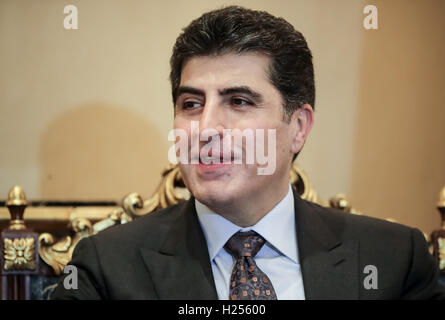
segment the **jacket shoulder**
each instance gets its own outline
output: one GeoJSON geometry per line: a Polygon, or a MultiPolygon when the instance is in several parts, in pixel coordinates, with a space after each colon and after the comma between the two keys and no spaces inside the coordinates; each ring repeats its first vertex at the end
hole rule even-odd
{"type": "Polygon", "coordinates": [[[360,215],[349,213],[336,209],[324,207],[308,201],[305,201],[306,205],[319,215],[319,216],[334,233],[339,236],[356,238],[357,240],[378,239],[380,243],[387,239],[392,241],[396,240],[405,241],[410,241],[413,231],[421,232],[419,230],[402,224],[364,215],[360,215]]]}
{"type": "Polygon", "coordinates": [[[159,247],[164,238],[163,236],[170,228],[172,224],[180,215],[185,204],[186,203],[181,203],[156,211],[143,216],[139,217],[132,221],[125,224],[114,226],[104,230],[95,235],[91,236],[97,247],[102,249],[107,248],[112,248],[113,251],[121,248],[126,251],[129,247],[136,247],[149,245],[154,248],[159,247]]]}

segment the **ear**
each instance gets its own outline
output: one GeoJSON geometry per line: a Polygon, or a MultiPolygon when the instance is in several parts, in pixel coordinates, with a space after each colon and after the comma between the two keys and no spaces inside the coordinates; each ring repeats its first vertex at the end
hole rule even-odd
{"type": "Polygon", "coordinates": [[[313,125],[314,120],[312,107],[308,104],[305,104],[293,113],[291,122],[294,126],[295,130],[293,134],[292,146],[292,150],[291,150],[294,154],[299,152],[302,148],[306,140],[313,125]]]}

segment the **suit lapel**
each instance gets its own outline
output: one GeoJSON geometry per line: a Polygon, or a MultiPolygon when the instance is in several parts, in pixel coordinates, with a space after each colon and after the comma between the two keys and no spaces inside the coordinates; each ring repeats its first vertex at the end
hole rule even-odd
{"type": "Polygon", "coordinates": [[[211,299],[218,300],[205,239],[197,217],[194,205],[194,200],[193,198],[185,203],[178,217],[166,235],[165,240],[159,249],[141,248],[141,254],[148,268],[154,283],[155,290],[159,299],[185,299],[196,300],[211,299]]]}
{"type": "MultiPolygon", "coordinates": [[[[188,299],[193,300],[218,299],[210,263],[206,242],[196,214],[193,198],[186,202],[176,220],[165,236],[165,240],[160,248],[141,248],[141,254],[145,263],[149,270],[159,299],[188,299]]],[[[302,200],[298,194],[294,191],[298,247],[306,299],[357,299],[359,294],[358,255],[358,241],[344,241],[334,234],[316,210],[302,200]]]]}
{"type": "Polygon", "coordinates": [[[306,299],[358,299],[359,280],[358,269],[358,242],[354,241],[344,241],[333,233],[328,225],[320,216],[316,210],[300,198],[298,194],[294,191],[298,246],[306,299]]]}

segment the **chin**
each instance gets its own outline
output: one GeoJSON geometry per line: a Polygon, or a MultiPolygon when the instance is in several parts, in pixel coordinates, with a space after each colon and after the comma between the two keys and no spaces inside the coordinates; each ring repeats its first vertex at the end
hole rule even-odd
{"type": "Polygon", "coordinates": [[[197,185],[192,186],[189,189],[195,198],[202,203],[209,207],[213,207],[222,206],[232,203],[239,197],[239,193],[228,190],[227,185],[213,182],[208,184],[208,182],[197,185]]]}
{"type": "Polygon", "coordinates": [[[254,167],[247,168],[239,166],[229,166],[214,170],[205,171],[196,166],[179,166],[186,186],[193,196],[199,201],[209,207],[214,208],[219,208],[233,205],[253,191],[258,183],[255,183],[256,179],[256,171],[254,167]]]}

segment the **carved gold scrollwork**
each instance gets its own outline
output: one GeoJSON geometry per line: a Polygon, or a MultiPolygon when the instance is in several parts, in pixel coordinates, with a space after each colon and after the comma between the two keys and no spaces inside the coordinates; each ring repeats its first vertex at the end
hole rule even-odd
{"type": "MultiPolygon", "coordinates": [[[[86,219],[80,219],[74,218],[71,220],[70,227],[74,235],[66,237],[60,240],[56,241],[52,235],[48,233],[41,234],[39,238],[39,253],[41,257],[46,263],[52,267],[57,275],[62,274],[64,266],[71,260],[73,249],[81,238],[94,234],[117,224],[122,224],[130,221],[136,217],[148,214],[157,210],[173,205],[190,198],[190,193],[185,186],[181,174],[177,165],[169,165],[162,173],[161,183],[152,197],[144,201],[140,195],[136,193],[132,193],[126,196],[123,201],[122,207],[115,210],[105,219],[98,222],[93,225],[86,219]]],[[[301,195],[304,199],[324,205],[318,197],[316,192],[310,183],[306,175],[298,165],[294,163],[290,172],[290,181],[301,195]]]]}
{"type": "MultiPolygon", "coordinates": [[[[439,199],[437,205],[438,208],[444,208],[445,206],[445,187],[443,187],[439,193],[439,199]]],[[[445,224],[444,224],[442,226],[445,230],[445,224]]]]}
{"type": "Polygon", "coordinates": [[[162,180],[155,193],[150,199],[144,201],[140,195],[136,193],[132,193],[125,197],[123,201],[123,209],[131,216],[141,216],[169,206],[173,205],[190,198],[190,194],[183,182],[181,174],[177,165],[169,165],[162,173],[162,180]]]}
{"type": "MultiPolygon", "coordinates": [[[[74,247],[82,237],[91,235],[118,224],[122,224],[130,221],[137,217],[142,216],[163,208],[173,205],[190,198],[190,193],[185,186],[178,165],[170,165],[163,170],[161,181],[156,191],[152,197],[144,201],[138,193],[132,193],[123,198],[122,207],[115,210],[105,219],[98,222],[93,225],[86,219],[72,219],[70,225],[75,237],[68,236],[56,242],[53,236],[48,233],[41,234],[39,238],[39,253],[43,260],[54,269],[56,274],[61,274],[65,265],[70,261],[74,247]]],[[[315,190],[309,181],[304,171],[294,162],[290,171],[290,182],[296,189],[303,199],[325,206],[329,205],[320,200],[315,190]]],[[[351,207],[349,201],[342,195],[338,195],[332,200],[331,205],[347,212],[356,213],[351,207]]]]}
{"type": "Polygon", "coordinates": [[[125,212],[123,208],[117,208],[109,214],[107,218],[96,223],[93,226],[94,233],[96,233],[115,225],[120,224],[124,224],[133,220],[133,218],[125,212]]]}
{"type": "Polygon", "coordinates": [[[295,187],[297,191],[300,195],[302,199],[323,205],[325,205],[325,203],[319,199],[318,195],[314,188],[309,181],[305,172],[300,168],[296,162],[294,162],[291,168],[290,173],[290,183],[295,187]]]}
{"type": "Polygon", "coordinates": [[[36,270],[35,255],[35,239],[31,237],[27,237],[25,238],[13,238],[15,239],[8,238],[4,239],[4,270],[36,270]]]}
{"type": "Polygon", "coordinates": [[[63,269],[71,259],[74,248],[81,239],[97,233],[114,225],[126,223],[134,219],[126,213],[123,208],[118,208],[109,214],[107,218],[98,222],[93,225],[88,219],[71,216],[68,227],[72,234],[56,241],[55,237],[49,233],[42,233],[39,237],[39,255],[48,265],[52,267],[56,275],[60,275],[63,271],[63,269]]]}
{"type": "Polygon", "coordinates": [[[347,199],[346,195],[342,194],[338,194],[331,198],[330,197],[329,203],[330,207],[338,209],[348,213],[361,215],[361,213],[352,208],[350,201],[347,199]]]}
{"type": "Polygon", "coordinates": [[[60,275],[63,271],[63,269],[71,259],[74,248],[81,239],[94,233],[92,225],[90,221],[84,218],[79,218],[73,217],[70,222],[69,227],[74,233],[74,237],[67,236],[56,242],[55,238],[49,233],[42,233],[39,237],[39,255],[46,263],[52,267],[56,275],[60,275]]]}
{"type": "MultiPolygon", "coordinates": [[[[155,193],[150,199],[144,201],[138,193],[132,193],[126,196],[123,201],[123,207],[125,212],[130,216],[141,216],[167,207],[173,205],[190,198],[190,193],[185,186],[181,174],[177,165],[169,165],[162,173],[162,180],[155,193]]],[[[324,203],[319,199],[317,194],[303,170],[294,162],[290,172],[290,181],[293,186],[295,186],[303,199],[324,205],[324,203]]]]}
{"type": "Polygon", "coordinates": [[[439,269],[441,270],[445,270],[445,238],[439,238],[438,241],[439,262],[439,269]]]}
{"type": "Polygon", "coordinates": [[[430,236],[431,239],[430,244],[430,250],[434,253],[436,258],[438,262],[439,268],[442,274],[445,274],[445,186],[439,191],[439,199],[437,203],[437,208],[440,214],[441,218],[441,228],[433,231],[430,236]]]}
{"type": "MultiPolygon", "coordinates": [[[[123,201],[123,210],[130,216],[141,216],[167,207],[173,205],[190,198],[190,193],[185,186],[181,174],[177,165],[169,165],[162,173],[162,180],[155,193],[150,199],[144,201],[138,193],[132,193],[126,196],[123,201]]],[[[297,190],[303,199],[323,205],[327,205],[318,197],[317,193],[309,181],[304,171],[295,162],[290,169],[290,182],[297,190]]]]}

